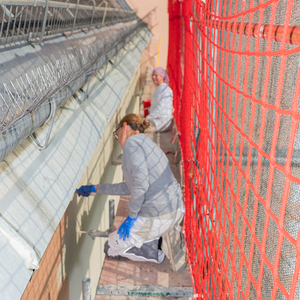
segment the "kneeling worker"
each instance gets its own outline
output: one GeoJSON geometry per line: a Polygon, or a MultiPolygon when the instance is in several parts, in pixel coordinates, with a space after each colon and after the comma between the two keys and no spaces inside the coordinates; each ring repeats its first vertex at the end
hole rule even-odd
{"type": "Polygon", "coordinates": [[[121,120],[114,133],[123,151],[122,166],[125,182],[114,184],[100,184],[96,185],[82,186],[76,191],[79,196],[89,196],[90,193],[94,192],[112,195],[132,195],[129,204],[129,214],[118,230],[111,233],[108,238],[108,246],[105,252],[110,257],[122,256],[135,261],[148,261],[160,263],[164,260],[164,253],[158,249],[159,238],[171,229],[179,224],[183,218],[184,212],[181,189],[170,168],[169,162],[163,151],[148,137],[142,133],[151,125],[148,119],[142,119],[139,115],[133,114],[128,114],[121,120]]]}

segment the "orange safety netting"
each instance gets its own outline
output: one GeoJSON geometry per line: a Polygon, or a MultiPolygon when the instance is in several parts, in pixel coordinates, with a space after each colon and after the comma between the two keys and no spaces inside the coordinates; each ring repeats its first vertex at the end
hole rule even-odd
{"type": "Polygon", "coordinates": [[[300,67],[300,0],[169,0],[169,46],[168,67],[170,82],[174,95],[174,114],[180,137],[184,169],[186,215],[185,220],[185,236],[196,299],[300,299],[300,235],[299,231],[300,211],[300,67]]]}

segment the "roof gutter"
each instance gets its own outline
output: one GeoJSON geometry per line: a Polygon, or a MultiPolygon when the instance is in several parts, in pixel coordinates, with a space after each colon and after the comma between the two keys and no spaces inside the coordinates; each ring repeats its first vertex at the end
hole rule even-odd
{"type": "Polygon", "coordinates": [[[120,49],[126,45],[141,29],[145,27],[144,23],[136,23],[134,22],[109,39],[99,40],[84,49],[75,49],[63,58],[49,64],[42,65],[41,67],[36,69],[32,76],[27,73],[8,85],[4,84],[4,88],[2,93],[0,93],[0,103],[2,107],[2,112],[0,110],[0,117],[2,113],[2,122],[0,124],[0,161],[3,161],[7,155],[13,151],[22,141],[30,136],[40,151],[47,147],[51,130],[51,125],[43,146],[36,139],[34,134],[35,130],[50,121],[52,126],[56,110],[61,106],[78,90],[86,84],[95,72],[104,67],[113,57],[117,56],[120,49]]]}

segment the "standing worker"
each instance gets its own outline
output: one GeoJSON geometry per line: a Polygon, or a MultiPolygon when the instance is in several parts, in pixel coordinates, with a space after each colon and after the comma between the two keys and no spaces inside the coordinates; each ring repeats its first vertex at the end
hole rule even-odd
{"type": "MultiPolygon", "coordinates": [[[[123,149],[122,166],[125,182],[114,184],[100,184],[96,185],[82,186],[76,191],[79,196],[88,196],[92,193],[101,193],[111,195],[132,195],[129,204],[129,214],[118,230],[109,234],[108,241],[105,252],[109,257],[116,257],[120,256],[128,258],[135,261],[148,261],[160,263],[164,260],[164,253],[158,247],[159,240],[162,236],[176,225],[177,228],[183,217],[184,211],[181,189],[170,168],[169,162],[163,151],[148,137],[142,133],[150,126],[149,120],[143,119],[138,115],[134,114],[127,114],[120,122],[113,134],[123,149]]],[[[164,249],[164,238],[163,245],[162,249],[164,249]]]]}
{"type": "Polygon", "coordinates": [[[162,67],[158,67],[153,69],[152,75],[152,79],[154,83],[157,87],[152,97],[151,101],[151,105],[149,109],[149,115],[146,117],[154,127],[155,131],[161,132],[166,131],[169,129],[171,122],[173,110],[173,93],[172,89],[168,86],[169,78],[166,71],[162,67]]]}

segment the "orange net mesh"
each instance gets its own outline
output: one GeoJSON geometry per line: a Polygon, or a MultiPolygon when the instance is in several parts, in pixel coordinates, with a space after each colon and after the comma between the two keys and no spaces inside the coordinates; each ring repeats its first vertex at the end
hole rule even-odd
{"type": "Polygon", "coordinates": [[[300,236],[299,232],[300,210],[300,102],[300,0],[169,0],[169,48],[168,67],[171,87],[174,94],[174,114],[179,132],[184,166],[186,216],[185,221],[185,236],[196,299],[300,299],[300,236]]]}

